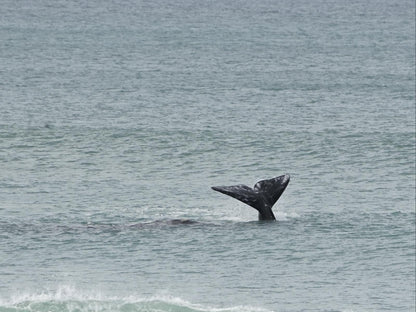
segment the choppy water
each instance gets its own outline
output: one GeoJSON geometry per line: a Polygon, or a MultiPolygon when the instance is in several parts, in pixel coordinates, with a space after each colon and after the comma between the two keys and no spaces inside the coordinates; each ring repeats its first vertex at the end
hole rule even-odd
{"type": "Polygon", "coordinates": [[[15,1],[1,0],[0,14],[0,311],[415,311],[415,1],[203,1],[15,1]],[[278,222],[258,223],[256,210],[211,190],[210,185],[249,184],[286,173],[291,174],[292,180],[276,207],[278,222]]]}

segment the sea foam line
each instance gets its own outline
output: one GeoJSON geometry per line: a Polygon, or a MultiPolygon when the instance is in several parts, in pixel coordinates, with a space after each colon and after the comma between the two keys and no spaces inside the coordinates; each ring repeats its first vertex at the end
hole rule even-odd
{"type": "Polygon", "coordinates": [[[60,309],[65,307],[64,311],[94,311],[98,312],[105,311],[118,311],[125,310],[127,305],[131,305],[128,310],[131,311],[156,311],[160,312],[167,311],[179,311],[184,310],[192,312],[274,312],[263,308],[248,306],[239,306],[219,308],[206,306],[189,302],[181,298],[168,295],[159,295],[144,297],[133,295],[123,297],[107,296],[97,291],[88,293],[83,291],[82,292],[71,286],[65,285],[59,287],[55,290],[49,290],[36,293],[22,293],[16,294],[7,299],[0,298],[0,311],[4,308],[11,309],[11,311],[47,311],[54,306],[60,309]]]}

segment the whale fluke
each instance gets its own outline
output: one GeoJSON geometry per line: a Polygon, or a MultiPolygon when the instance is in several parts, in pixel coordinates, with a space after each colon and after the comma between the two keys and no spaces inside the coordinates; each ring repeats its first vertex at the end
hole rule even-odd
{"type": "Polygon", "coordinates": [[[275,217],[272,211],[272,207],[280,197],[286,188],[290,180],[290,176],[286,174],[275,178],[260,181],[255,184],[253,188],[251,188],[243,184],[231,186],[214,186],[212,189],[235,198],[256,209],[259,213],[259,220],[275,220],[275,217]]]}

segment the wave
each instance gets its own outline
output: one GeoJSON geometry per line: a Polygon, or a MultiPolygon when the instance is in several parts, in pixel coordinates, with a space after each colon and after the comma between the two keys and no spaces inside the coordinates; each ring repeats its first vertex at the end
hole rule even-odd
{"type": "Polygon", "coordinates": [[[56,291],[52,291],[37,293],[28,293],[15,295],[8,299],[0,299],[0,312],[12,312],[16,311],[23,312],[47,312],[51,311],[68,312],[82,312],[86,311],[103,312],[117,311],[124,312],[216,312],[273,312],[262,308],[247,306],[238,306],[221,308],[215,307],[210,307],[198,304],[191,303],[178,297],[166,296],[138,297],[140,296],[114,297],[110,297],[100,294],[88,294],[78,291],[71,287],[60,287],[56,291]]]}

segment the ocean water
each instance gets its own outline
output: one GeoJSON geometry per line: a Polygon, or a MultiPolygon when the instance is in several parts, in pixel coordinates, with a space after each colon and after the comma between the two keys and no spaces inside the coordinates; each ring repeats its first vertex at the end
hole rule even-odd
{"type": "Polygon", "coordinates": [[[0,311],[234,311],[415,311],[415,2],[410,0],[320,0],[196,1],[186,0],[127,1],[0,0],[0,311]],[[258,222],[255,209],[210,189],[212,185],[254,184],[260,180],[287,173],[292,181],[274,208],[278,222],[258,222]]]}

